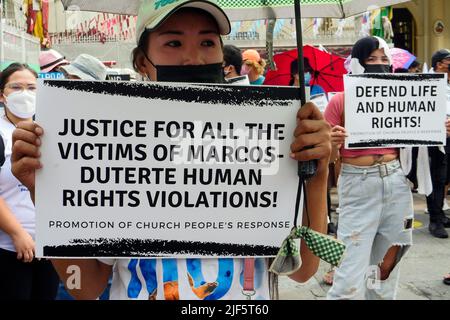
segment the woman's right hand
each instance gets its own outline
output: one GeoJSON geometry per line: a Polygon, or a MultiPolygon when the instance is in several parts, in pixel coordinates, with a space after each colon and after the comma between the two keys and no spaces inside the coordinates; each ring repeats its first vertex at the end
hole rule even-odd
{"type": "Polygon", "coordinates": [[[41,143],[40,137],[43,135],[43,130],[40,126],[33,122],[19,122],[13,134],[13,143],[11,160],[12,172],[15,177],[29,190],[33,200],[34,198],[35,176],[35,170],[41,168],[42,166],[39,159],[41,154],[39,150],[41,143]]]}
{"type": "Polygon", "coordinates": [[[23,229],[22,229],[16,234],[11,235],[11,238],[15,247],[17,254],[17,259],[22,260],[26,263],[32,262],[35,255],[35,243],[30,234],[23,229]]]}
{"type": "Polygon", "coordinates": [[[341,147],[345,142],[345,138],[349,137],[348,136],[345,128],[337,125],[331,129],[331,141],[332,145],[338,149],[342,148],[341,147]]]}

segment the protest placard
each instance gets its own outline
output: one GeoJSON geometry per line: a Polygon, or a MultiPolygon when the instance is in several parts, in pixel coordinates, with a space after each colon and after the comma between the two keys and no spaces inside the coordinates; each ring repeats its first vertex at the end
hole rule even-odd
{"type": "Polygon", "coordinates": [[[445,123],[446,119],[446,102],[447,74],[365,74],[363,75],[346,75],[344,80],[345,86],[345,126],[349,136],[346,140],[345,148],[352,149],[390,147],[433,146],[445,145],[446,139],[445,123]]]}
{"type": "Polygon", "coordinates": [[[298,179],[296,174],[297,164],[289,155],[299,105],[298,89],[290,88],[235,86],[163,85],[154,83],[58,81],[41,81],[37,103],[37,121],[45,130],[41,148],[43,168],[37,172],[36,191],[36,247],[38,256],[57,257],[138,257],[175,256],[184,257],[207,256],[274,256],[292,227],[298,179]]]}

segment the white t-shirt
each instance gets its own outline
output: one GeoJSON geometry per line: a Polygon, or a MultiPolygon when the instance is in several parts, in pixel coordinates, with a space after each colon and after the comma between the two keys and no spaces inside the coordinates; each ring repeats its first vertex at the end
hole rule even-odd
{"type": "MultiPolygon", "coordinates": [[[[0,170],[0,196],[4,199],[14,215],[22,226],[34,239],[35,233],[35,208],[33,203],[32,203],[28,189],[19,182],[13,175],[11,171],[12,136],[15,126],[7,120],[3,114],[0,118],[0,133],[3,139],[5,147],[5,161],[0,170]]],[[[9,251],[15,251],[15,248],[9,235],[0,230],[0,248],[9,251]]]]}
{"type": "MultiPolygon", "coordinates": [[[[221,259],[100,259],[104,264],[113,265],[113,276],[110,294],[110,300],[126,300],[130,299],[147,300],[237,300],[247,299],[242,293],[243,281],[244,259],[223,258],[221,259]]],[[[266,300],[270,298],[269,292],[268,263],[267,259],[261,258],[255,260],[254,285],[256,293],[251,299],[258,300],[266,300]]]]}

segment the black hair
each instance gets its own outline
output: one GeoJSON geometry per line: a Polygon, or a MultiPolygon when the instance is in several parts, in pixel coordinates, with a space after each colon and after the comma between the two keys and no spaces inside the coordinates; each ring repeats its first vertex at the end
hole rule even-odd
{"type": "Polygon", "coordinates": [[[419,61],[415,60],[414,60],[411,64],[409,68],[409,69],[412,68],[417,68],[421,66],[421,63],[419,61]]]}
{"type": "MultiPolygon", "coordinates": [[[[289,86],[292,86],[294,83],[294,77],[297,73],[298,75],[298,61],[299,60],[295,59],[291,62],[290,68],[291,80],[290,78],[289,86]]],[[[304,57],[303,62],[304,60],[304,72],[312,73],[313,71],[308,58],[304,57]]]]}
{"type": "Polygon", "coordinates": [[[142,52],[146,53],[148,51],[149,41],[149,36],[151,31],[147,29],[145,29],[142,34],[139,40],[137,47],[135,47],[132,51],[132,61],[133,69],[137,72],[139,72],[138,64],[137,61],[139,56],[142,52]]]}
{"type": "Polygon", "coordinates": [[[365,61],[369,58],[373,51],[379,49],[380,43],[378,39],[376,37],[368,36],[357,41],[353,47],[352,52],[351,54],[352,58],[358,58],[361,65],[361,66],[365,67],[365,61]]]}
{"type": "MultiPolygon", "coordinates": [[[[380,48],[380,42],[377,37],[372,36],[368,36],[366,37],[361,39],[356,42],[353,47],[351,55],[352,58],[356,58],[360,61],[359,62],[362,67],[366,68],[366,64],[365,61],[371,56],[372,52],[380,48]]],[[[392,64],[388,67],[390,67],[390,72],[393,72],[393,68],[392,64]]]]}
{"type": "Polygon", "coordinates": [[[404,68],[397,68],[394,73],[409,73],[409,70],[404,68]]]}
{"type": "Polygon", "coordinates": [[[233,45],[225,45],[224,47],[223,45],[223,50],[225,66],[229,66],[230,65],[234,66],[235,70],[236,70],[237,74],[240,74],[242,65],[243,63],[242,54],[241,50],[237,47],[233,45]]]}
{"type": "Polygon", "coordinates": [[[38,77],[37,73],[27,64],[17,63],[12,63],[5,69],[1,72],[0,77],[0,92],[3,92],[5,87],[9,80],[10,76],[16,72],[26,70],[30,71],[36,78],[38,77]]]}
{"type": "MultiPolygon", "coordinates": [[[[291,62],[290,69],[291,76],[293,76],[298,73],[298,61],[299,60],[295,59],[291,62]]],[[[303,61],[304,63],[304,72],[312,73],[313,70],[311,66],[308,58],[304,57],[303,61]]]]}
{"type": "MultiPolygon", "coordinates": [[[[149,43],[149,36],[152,30],[145,29],[139,39],[138,44],[132,51],[131,57],[134,70],[139,73],[138,62],[139,57],[142,52],[146,53],[148,51],[149,43]]],[[[221,30],[220,29],[216,19],[208,12],[204,10],[197,8],[193,8],[190,7],[186,8],[182,8],[176,11],[177,13],[184,11],[198,12],[200,11],[207,15],[215,22],[217,26],[217,30],[221,30]]],[[[223,42],[221,37],[219,36],[221,46],[223,49],[223,42]]]]}

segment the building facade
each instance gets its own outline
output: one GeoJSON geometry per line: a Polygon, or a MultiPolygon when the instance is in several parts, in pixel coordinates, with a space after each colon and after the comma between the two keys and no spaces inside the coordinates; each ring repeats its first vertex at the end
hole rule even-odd
{"type": "Polygon", "coordinates": [[[393,21],[394,28],[396,33],[402,32],[406,33],[397,39],[397,45],[412,43],[412,51],[417,56],[420,61],[425,62],[430,66],[432,54],[436,51],[443,48],[450,48],[450,0],[414,0],[395,7],[394,10],[394,17],[400,17],[398,22],[393,21]]]}
{"type": "MultiPolygon", "coordinates": [[[[62,51],[71,60],[80,52],[101,53],[101,60],[115,60],[123,67],[130,67],[129,58],[129,52],[135,42],[135,17],[118,16],[103,14],[72,11],[65,12],[60,0],[48,0],[49,6],[48,28],[54,48],[62,51]]],[[[450,0],[412,0],[403,4],[394,6],[390,17],[394,31],[394,46],[406,49],[415,54],[421,62],[425,62],[429,65],[433,52],[442,48],[450,48],[450,0]]],[[[303,24],[303,38],[305,44],[320,45],[330,48],[335,52],[341,51],[342,55],[347,54],[353,43],[367,33],[364,15],[343,20],[331,19],[304,19],[303,24]]],[[[232,43],[242,48],[256,48],[264,52],[267,40],[267,21],[253,21],[233,22],[233,32],[224,39],[224,43],[232,43]]],[[[277,20],[272,34],[275,51],[289,49],[295,47],[295,21],[291,19],[277,20]]],[[[25,28],[25,19],[21,6],[22,0],[4,0],[3,3],[7,4],[3,22],[3,41],[8,41],[11,36],[11,26],[4,26],[6,22],[16,21],[16,31],[25,28]]],[[[18,54],[19,46],[12,48],[11,43],[8,48],[3,47],[3,60],[10,60],[5,55],[22,56],[18,54]]],[[[37,53],[32,53],[32,60],[36,60],[37,53]]],[[[27,35],[20,35],[31,41],[27,35]]]]}

